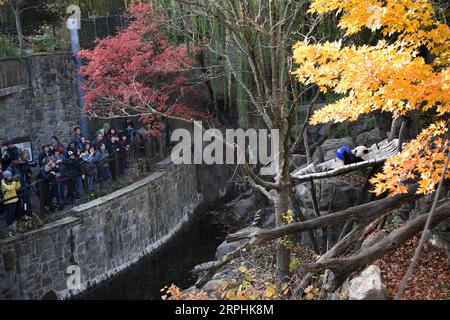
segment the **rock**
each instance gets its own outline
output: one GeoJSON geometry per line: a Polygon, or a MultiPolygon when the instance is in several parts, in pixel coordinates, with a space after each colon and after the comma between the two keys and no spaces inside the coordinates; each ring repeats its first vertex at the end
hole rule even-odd
{"type": "Polygon", "coordinates": [[[350,286],[349,280],[347,278],[344,282],[335,292],[331,293],[328,300],[347,300],[350,286]]]}
{"type": "Polygon", "coordinates": [[[215,258],[218,259],[227,254],[236,250],[237,248],[246,243],[250,240],[247,239],[243,239],[238,241],[229,243],[225,241],[224,241],[217,247],[216,251],[215,258]]]}
{"type": "Polygon", "coordinates": [[[373,130],[359,134],[356,138],[356,145],[359,146],[364,146],[369,147],[376,143],[380,142],[382,140],[379,129],[375,128],[373,130]]]}
{"type": "Polygon", "coordinates": [[[256,208],[257,200],[256,194],[252,194],[247,198],[242,198],[235,201],[233,201],[225,205],[226,208],[230,208],[230,215],[232,219],[236,222],[240,222],[246,219],[250,213],[250,212],[256,208]]]}
{"type": "MultiPolygon", "coordinates": [[[[328,214],[329,207],[331,213],[340,211],[346,209],[355,205],[359,197],[360,190],[343,180],[336,178],[332,178],[328,179],[315,181],[315,186],[319,207],[319,211],[321,216],[328,214]],[[332,197],[334,186],[337,186],[333,200],[332,197]],[[332,201],[331,206],[330,205],[331,199],[332,201]]],[[[302,209],[303,214],[307,220],[315,218],[315,213],[313,209],[312,198],[308,184],[300,184],[294,188],[295,195],[299,202],[302,209]]],[[[342,230],[344,224],[340,224],[327,227],[327,236],[329,247],[335,244],[342,230]]],[[[301,244],[305,245],[309,245],[310,241],[306,232],[301,233],[301,244]]],[[[320,246],[322,241],[321,230],[316,230],[316,240],[320,246]]]]}
{"type": "MultiPolygon", "coordinates": [[[[308,140],[310,147],[313,153],[327,138],[334,138],[328,136],[328,129],[329,125],[327,124],[323,125],[322,123],[322,125],[310,126],[308,126],[307,130],[308,136],[308,140]]],[[[303,145],[302,148],[304,148],[303,145]]]]}
{"type": "Polygon", "coordinates": [[[208,281],[201,289],[201,291],[203,291],[213,298],[219,298],[219,292],[221,292],[223,287],[224,287],[225,283],[223,279],[215,279],[208,281]]]}
{"type": "MultiPolygon", "coordinates": [[[[183,292],[185,295],[189,295],[190,294],[194,296],[200,293],[202,291],[194,286],[192,286],[187,289],[183,290],[183,292]]],[[[170,297],[169,300],[173,300],[173,297],[170,297]]]]}
{"type": "Polygon", "coordinates": [[[324,162],[324,158],[322,150],[319,145],[319,147],[316,148],[312,156],[312,161],[315,165],[316,164],[324,162]]]}
{"type": "Polygon", "coordinates": [[[353,122],[350,124],[352,137],[356,137],[360,135],[365,132],[369,132],[377,127],[377,122],[376,118],[372,115],[367,115],[365,116],[361,116],[358,120],[358,121],[353,122]]]}
{"type": "Polygon", "coordinates": [[[292,156],[292,162],[295,168],[298,168],[307,163],[306,155],[294,154],[292,156]]]}
{"type": "Polygon", "coordinates": [[[349,300],[386,300],[388,296],[387,290],[386,286],[382,283],[381,278],[381,272],[378,266],[371,265],[363,271],[360,275],[354,278],[350,281],[349,300]]]}
{"type": "Polygon", "coordinates": [[[351,149],[355,147],[353,142],[351,138],[349,137],[345,137],[347,138],[335,139],[329,139],[325,140],[323,144],[320,147],[323,158],[323,162],[324,161],[330,160],[336,157],[336,150],[340,147],[345,145],[351,149]]]}
{"type": "Polygon", "coordinates": [[[196,265],[193,270],[195,271],[199,269],[210,268],[214,265],[216,261],[209,261],[207,262],[206,262],[196,265]]]}
{"type": "Polygon", "coordinates": [[[432,244],[447,251],[447,263],[450,268],[450,219],[446,219],[433,229],[431,241],[432,244]]]}
{"type": "MultiPolygon", "coordinates": [[[[330,201],[332,200],[331,207],[331,212],[339,211],[353,206],[357,201],[360,191],[353,185],[343,180],[336,178],[328,178],[330,179],[319,180],[315,181],[315,187],[319,204],[319,209],[322,210],[328,211],[330,205],[330,201]],[[332,196],[335,185],[336,187],[335,195],[333,201],[332,196]]],[[[308,184],[303,183],[295,187],[295,195],[303,208],[313,208],[311,193],[308,184]]]]}

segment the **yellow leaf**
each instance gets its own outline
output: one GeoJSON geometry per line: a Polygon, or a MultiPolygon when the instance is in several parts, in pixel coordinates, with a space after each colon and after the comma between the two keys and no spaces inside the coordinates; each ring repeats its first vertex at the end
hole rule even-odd
{"type": "Polygon", "coordinates": [[[264,293],[264,295],[266,298],[270,298],[278,294],[277,293],[277,292],[275,288],[271,286],[270,286],[268,287],[267,287],[264,293]]]}
{"type": "Polygon", "coordinates": [[[243,266],[240,266],[238,270],[242,273],[246,273],[248,271],[247,267],[243,266]]]}

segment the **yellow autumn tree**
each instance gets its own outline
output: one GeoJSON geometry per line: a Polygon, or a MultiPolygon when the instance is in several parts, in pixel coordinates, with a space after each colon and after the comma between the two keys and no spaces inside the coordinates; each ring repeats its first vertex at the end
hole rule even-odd
{"type": "MultiPolygon", "coordinates": [[[[300,82],[307,84],[317,84],[324,93],[330,90],[343,97],[336,102],[327,105],[314,113],[310,120],[311,125],[329,122],[356,121],[360,116],[378,110],[392,113],[394,118],[416,111],[422,112],[432,117],[435,121],[406,146],[401,153],[387,160],[382,171],[371,180],[377,194],[387,192],[397,194],[407,192],[405,181],[415,179],[419,184],[418,193],[428,194],[434,191],[444,166],[445,154],[448,150],[448,131],[450,108],[450,27],[438,20],[436,11],[431,3],[425,0],[313,0],[309,12],[316,14],[327,14],[335,11],[340,16],[339,26],[348,37],[368,28],[382,39],[375,45],[347,45],[347,36],[336,42],[315,43],[309,38],[294,45],[293,57],[298,66],[294,72],[300,82]],[[420,48],[427,48],[432,61],[427,61],[420,54],[420,48]]],[[[445,175],[450,179],[450,171],[445,175]]]]}

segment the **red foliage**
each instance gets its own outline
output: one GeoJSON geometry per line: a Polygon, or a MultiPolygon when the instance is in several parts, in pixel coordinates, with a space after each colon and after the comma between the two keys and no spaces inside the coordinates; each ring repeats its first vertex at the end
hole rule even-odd
{"type": "Polygon", "coordinates": [[[164,113],[181,116],[188,119],[199,117],[197,113],[176,102],[174,98],[179,90],[186,82],[183,72],[187,70],[191,62],[184,46],[174,47],[160,27],[163,17],[151,11],[149,4],[138,4],[130,9],[127,14],[130,23],[115,36],[98,40],[95,50],[83,50],[78,54],[87,62],[80,70],[81,75],[85,77],[84,88],[86,92],[84,100],[86,111],[99,116],[106,117],[125,116],[130,114],[142,116],[142,120],[149,125],[149,134],[154,135],[158,133],[159,119],[152,113],[152,109],[164,113]]]}
{"type": "MultiPolygon", "coordinates": [[[[428,243],[425,246],[422,252],[417,266],[413,274],[409,280],[403,299],[411,300],[446,299],[450,299],[450,271],[447,265],[447,252],[428,243]]],[[[391,298],[395,295],[414,254],[414,252],[418,244],[420,235],[406,242],[399,248],[386,254],[382,259],[378,261],[382,274],[383,282],[387,285],[391,298]]]]}

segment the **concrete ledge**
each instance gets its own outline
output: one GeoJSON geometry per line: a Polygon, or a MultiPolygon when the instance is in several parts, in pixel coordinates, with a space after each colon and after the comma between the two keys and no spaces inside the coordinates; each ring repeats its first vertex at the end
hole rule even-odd
{"type": "Polygon", "coordinates": [[[44,233],[49,230],[55,230],[61,228],[65,228],[69,226],[73,226],[80,223],[80,219],[76,217],[68,216],[68,217],[56,220],[56,221],[46,224],[38,229],[34,230],[8,238],[4,239],[0,239],[0,246],[10,244],[33,237],[37,236],[42,233],[44,233]]]}
{"type": "Polygon", "coordinates": [[[136,182],[131,185],[118,190],[89,202],[73,208],[69,211],[75,214],[80,213],[93,208],[107,203],[115,199],[119,198],[135,191],[152,182],[157,180],[166,173],[164,172],[156,172],[149,176],[136,182]]]}
{"type": "Polygon", "coordinates": [[[25,84],[20,84],[22,85],[18,85],[10,87],[0,89],[0,97],[2,97],[22,92],[24,90],[30,89],[29,85],[25,84]]]}
{"type": "Polygon", "coordinates": [[[170,156],[165,159],[161,161],[156,164],[156,169],[159,170],[163,170],[170,166],[172,163],[171,158],[170,156]]]}

